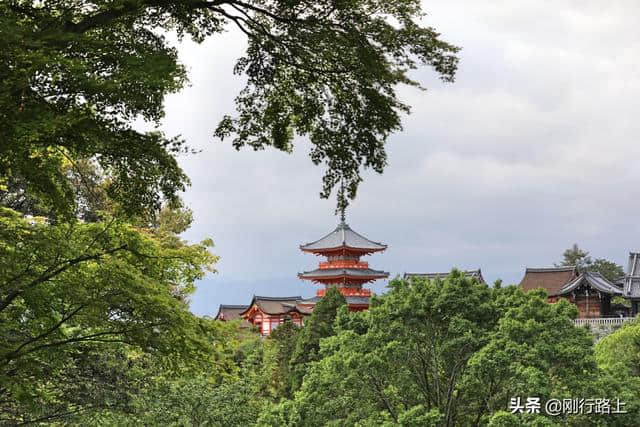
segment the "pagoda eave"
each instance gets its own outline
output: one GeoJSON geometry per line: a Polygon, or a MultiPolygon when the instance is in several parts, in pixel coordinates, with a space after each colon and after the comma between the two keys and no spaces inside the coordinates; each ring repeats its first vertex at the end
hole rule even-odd
{"type": "Polygon", "coordinates": [[[373,280],[386,278],[390,275],[388,272],[366,268],[348,268],[319,268],[315,270],[298,273],[298,277],[302,279],[321,279],[346,278],[352,280],[373,280]]]}
{"type": "Polygon", "coordinates": [[[313,249],[308,249],[303,246],[300,246],[301,251],[308,253],[312,253],[319,256],[324,256],[339,255],[348,254],[369,255],[373,253],[382,251],[386,250],[386,246],[379,248],[361,248],[345,246],[340,246],[331,248],[313,249]]]}
{"type": "Polygon", "coordinates": [[[305,252],[309,252],[319,254],[326,254],[332,252],[349,252],[362,254],[375,252],[385,250],[387,246],[378,242],[370,240],[354,231],[343,221],[335,228],[335,230],[318,240],[300,246],[300,249],[305,252]]]}
{"type": "Polygon", "coordinates": [[[319,279],[303,278],[303,280],[309,280],[315,284],[334,285],[338,285],[342,284],[346,281],[353,285],[362,285],[367,284],[379,279],[375,278],[365,279],[358,278],[357,281],[349,278],[338,277],[336,278],[328,278],[330,279],[325,278],[319,279]]]}
{"type": "Polygon", "coordinates": [[[303,280],[313,280],[336,279],[345,279],[358,281],[361,280],[375,280],[388,278],[388,274],[375,275],[367,276],[352,276],[348,274],[342,274],[331,276],[319,275],[321,276],[316,276],[304,274],[299,274],[298,277],[303,280]]]}
{"type": "Polygon", "coordinates": [[[382,279],[388,278],[388,274],[375,275],[369,276],[356,276],[356,277],[344,274],[340,275],[330,276],[312,276],[303,274],[299,274],[297,278],[304,280],[309,280],[315,283],[330,284],[337,284],[348,283],[354,285],[359,285],[369,283],[377,280],[382,279]]]}

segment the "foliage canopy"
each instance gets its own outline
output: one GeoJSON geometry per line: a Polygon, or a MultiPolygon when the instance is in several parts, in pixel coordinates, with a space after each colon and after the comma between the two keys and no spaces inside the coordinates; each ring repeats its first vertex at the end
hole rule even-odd
{"type": "MultiPolygon", "coordinates": [[[[221,374],[232,367],[220,362],[223,345],[221,327],[211,320],[198,318],[188,311],[188,296],[194,289],[194,283],[218,259],[207,251],[211,241],[188,245],[175,235],[185,225],[181,222],[164,221],[155,228],[138,228],[115,218],[105,222],[48,224],[44,218],[26,218],[12,210],[0,207],[0,412],[4,422],[26,422],[22,415],[52,416],[59,413],[121,404],[132,380],[127,375],[129,360],[135,360],[142,355],[165,358],[165,366],[176,368],[178,363],[206,366],[221,374]]],[[[164,218],[174,216],[165,212],[164,218]]]]}
{"type": "MultiPolygon", "coordinates": [[[[429,426],[480,425],[503,426],[521,425],[538,426],[564,425],[583,426],[632,424],[638,412],[632,396],[638,390],[636,381],[627,382],[595,362],[593,337],[586,329],[575,327],[572,320],[577,314],[576,307],[566,302],[548,304],[544,293],[537,291],[526,293],[514,286],[490,288],[455,271],[443,280],[430,281],[422,279],[391,281],[389,293],[375,299],[367,312],[353,313],[341,309],[334,323],[334,335],[320,340],[320,357],[308,364],[300,390],[291,398],[268,405],[261,414],[257,424],[263,426],[380,425],[429,426]],[[535,396],[544,401],[549,398],[602,397],[625,400],[629,406],[629,413],[609,417],[579,416],[550,417],[543,414],[511,414],[508,410],[510,398],[535,396]]],[[[634,345],[628,332],[626,336],[609,342],[625,342],[624,346],[634,345]]],[[[602,352],[614,357],[616,349],[603,346],[602,352]]],[[[624,366],[632,366],[635,360],[624,360],[624,366]]]]}
{"type": "Polygon", "coordinates": [[[575,242],[570,248],[566,249],[563,253],[563,259],[559,266],[574,266],[583,271],[591,271],[599,273],[610,281],[615,281],[624,275],[624,271],[622,267],[614,262],[601,258],[592,259],[588,251],[580,249],[575,242]]]}
{"type": "MultiPolygon", "coordinates": [[[[295,134],[311,139],[313,162],[327,164],[322,193],[326,198],[337,183],[345,182],[348,196],[354,198],[362,166],[381,172],[386,162],[384,144],[389,134],[400,128],[400,114],[409,108],[398,99],[395,91],[398,84],[418,85],[407,73],[420,65],[429,65],[446,81],[452,81],[457,67],[457,48],[441,40],[435,29],[419,24],[422,13],[419,0],[294,1],[178,0],[52,0],[45,2],[30,0],[10,0],[0,3],[0,61],[5,65],[0,71],[0,140],[0,178],[5,186],[18,184],[60,210],[69,211],[74,199],[64,167],[74,168],[79,159],[91,159],[109,179],[105,191],[128,212],[159,208],[163,198],[173,201],[189,181],[176,162],[176,155],[188,151],[183,140],[156,132],[140,132],[132,125],[137,117],[158,124],[163,115],[163,97],[182,88],[188,78],[165,34],[170,31],[201,41],[234,25],[248,37],[248,49],[237,62],[234,72],[247,76],[247,85],[236,98],[237,116],[225,116],[214,133],[221,138],[232,137],[236,149],[246,145],[258,150],[269,146],[290,152],[295,134]]],[[[346,204],[345,191],[340,193],[340,205],[346,204]]]]}

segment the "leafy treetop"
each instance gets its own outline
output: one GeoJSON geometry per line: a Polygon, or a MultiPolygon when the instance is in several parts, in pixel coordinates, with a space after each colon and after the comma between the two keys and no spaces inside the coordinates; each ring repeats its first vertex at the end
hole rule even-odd
{"type": "Polygon", "coordinates": [[[566,249],[563,253],[563,259],[561,263],[555,265],[564,266],[575,266],[582,271],[593,271],[601,274],[610,281],[615,281],[624,275],[623,267],[611,261],[609,261],[603,258],[592,259],[588,251],[580,249],[575,242],[570,248],[566,249]]]}
{"type": "Polygon", "coordinates": [[[158,123],[163,116],[163,96],[181,89],[188,78],[175,50],[164,37],[168,30],[200,41],[233,25],[248,37],[248,49],[236,64],[235,72],[247,76],[247,85],[236,98],[237,116],[225,116],[214,133],[220,138],[232,137],[234,147],[249,146],[259,150],[268,146],[291,152],[295,134],[308,137],[312,143],[311,158],[315,164],[324,163],[327,167],[321,195],[327,198],[337,183],[344,179],[347,191],[339,193],[340,207],[356,195],[361,165],[381,172],[386,163],[384,144],[390,133],[400,128],[400,113],[410,109],[396,97],[397,84],[418,85],[407,73],[420,65],[431,65],[444,81],[452,81],[457,67],[456,47],[441,40],[435,30],[418,23],[423,14],[419,0],[285,1],[245,0],[49,0],[8,0],[0,4],[0,71],[0,139],[0,185],[6,186],[17,181],[61,211],[70,211],[74,201],[64,169],[82,159],[94,160],[109,178],[106,190],[110,197],[129,211],[159,208],[163,198],[173,200],[189,181],[179,166],[175,156],[188,150],[181,139],[156,132],[141,133],[132,126],[136,118],[158,123]]]}
{"type": "Polygon", "coordinates": [[[157,226],[142,228],[133,226],[115,217],[103,222],[50,224],[41,218],[27,218],[9,209],[0,207],[0,345],[0,423],[16,424],[30,421],[29,414],[45,412],[48,417],[71,410],[110,406],[111,399],[102,400],[109,389],[115,394],[126,395],[127,358],[144,355],[161,359],[164,366],[189,365],[215,372],[218,377],[231,368],[222,362],[224,326],[211,320],[196,317],[188,310],[188,298],[195,288],[195,281],[202,278],[218,259],[207,250],[213,244],[209,239],[197,244],[188,244],[177,236],[189,220],[188,212],[164,212],[157,226]]]}

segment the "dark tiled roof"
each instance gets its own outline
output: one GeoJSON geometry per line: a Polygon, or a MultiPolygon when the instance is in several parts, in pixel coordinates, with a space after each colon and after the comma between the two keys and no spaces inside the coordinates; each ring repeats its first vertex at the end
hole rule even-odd
{"type": "Polygon", "coordinates": [[[239,318],[241,313],[242,313],[249,307],[245,305],[224,305],[220,304],[218,312],[214,319],[218,320],[222,320],[229,321],[239,318]]]}
{"type": "Polygon", "coordinates": [[[387,245],[372,241],[359,234],[354,231],[345,223],[341,222],[335,230],[315,242],[308,243],[300,246],[300,250],[311,252],[320,252],[335,249],[345,248],[358,249],[368,253],[379,251],[386,249],[387,245]]]}
{"type": "Polygon", "coordinates": [[[249,306],[257,305],[263,313],[272,314],[284,314],[295,310],[296,302],[300,300],[302,296],[280,297],[254,296],[249,306]]]}
{"type": "Polygon", "coordinates": [[[306,315],[310,315],[314,309],[311,307],[298,304],[296,307],[296,308],[301,314],[306,315]]]}
{"type": "Polygon", "coordinates": [[[526,268],[525,275],[520,283],[520,287],[525,291],[532,290],[538,288],[542,288],[546,290],[548,295],[556,295],[561,288],[578,277],[577,269],[573,266],[567,267],[543,268],[526,268]]]}
{"type": "Polygon", "coordinates": [[[307,308],[299,305],[303,300],[301,296],[278,297],[254,296],[251,302],[244,311],[239,314],[244,315],[253,306],[255,305],[264,313],[272,315],[285,314],[296,310],[302,314],[310,314],[310,310],[307,308]]]}
{"type": "Polygon", "coordinates": [[[630,253],[628,266],[626,275],[624,279],[624,296],[631,298],[640,299],[640,253],[630,253]]]}
{"type": "Polygon", "coordinates": [[[592,288],[600,292],[613,295],[622,295],[622,290],[609,281],[599,273],[595,272],[584,272],[561,288],[557,293],[559,295],[570,293],[582,284],[586,284],[592,288]]]}
{"type": "MultiPolygon", "coordinates": [[[[450,273],[435,273],[404,273],[403,279],[410,279],[416,277],[422,278],[426,278],[432,280],[439,278],[443,279],[447,277],[450,273]]],[[[465,275],[465,277],[478,279],[481,283],[485,282],[480,269],[475,270],[470,270],[461,272],[465,275]]]]}
{"type": "Polygon", "coordinates": [[[303,272],[298,275],[301,278],[323,278],[346,277],[360,277],[364,278],[368,277],[385,278],[389,276],[388,272],[366,268],[320,268],[312,271],[303,272]]]}

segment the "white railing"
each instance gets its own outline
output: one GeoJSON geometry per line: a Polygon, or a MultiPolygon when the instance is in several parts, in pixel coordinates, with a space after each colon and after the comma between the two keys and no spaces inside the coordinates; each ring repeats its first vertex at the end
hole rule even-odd
{"type": "Polygon", "coordinates": [[[608,318],[582,318],[574,319],[575,326],[582,326],[586,325],[597,326],[617,326],[621,325],[626,322],[632,321],[636,318],[632,317],[610,317],[608,318]]]}

